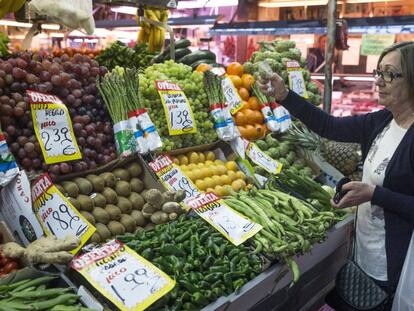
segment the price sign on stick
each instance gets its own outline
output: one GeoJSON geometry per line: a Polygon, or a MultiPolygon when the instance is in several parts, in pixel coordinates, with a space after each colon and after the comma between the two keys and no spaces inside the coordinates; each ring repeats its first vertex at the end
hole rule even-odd
{"type": "Polygon", "coordinates": [[[71,263],[71,267],[76,270],[87,279],[87,281],[118,308],[123,311],[130,310],[136,311],[140,310],[144,310],[171,290],[175,285],[175,281],[171,279],[163,272],[125,245],[118,241],[113,240],[90,252],[75,258],[71,263]]]}
{"type": "Polygon", "coordinates": [[[52,235],[58,238],[64,238],[70,235],[74,235],[81,240],[81,245],[71,253],[76,253],[87,241],[96,230],[75,208],[53,184],[49,176],[45,173],[38,178],[33,185],[32,190],[32,197],[35,213],[44,231],[48,236],[52,235]]]}
{"type": "Polygon", "coordinates": [[[242,243],[254,235],[262,229],[262,226],[252,221],[231,208],[222,200],[213,193],[209,192],[207,193],[202,193],[195,198],[188,201],[188,205],[199,215],[236,246],[242,243]]]}
{"type": "Polygon", "coordinates": [[[287,70],[288,72],[289,88],[299,95],[305,98],[308,98],[308,94],[307,92],[302,70],[300,67],[299,63],[295,61],[288,61],[286,64],[287,70]]]}
{"type": "Polygon", "coordinates": [[[238,93],[234,85],[227,75],[225,75],[225,76],[222,80],[222,86],[226,101],[228,103],[230,111],[231,114],[235,114],[238,111],[243,107],[243,104],[239,94],[238,93]]]}
{"type": "Polygon", "coordinates": [[[186,196],[183,202],[188,206],[187,202],[201,193],[194,184],[189,177],[186,176],[177,165],[174,164],[171,159],[168,155],[162,155],[157,158],[153,161],[149,163],[150,166],[160,179],[163,184],[169,189],[176,191],[181,190],[185,192],[186,196]]]}
{"type": "Polygon", "coordinates": [[[55,96],[32,91],[27,91],[30,103],[34,129],[36,136],[41,148],[46,164],[51,164],[61,162],[74,160],[82,158],[73,130],[69,113],[65,105],[55,96]]]}
{"type": "Polygon", "coordinates": [[[249,143],[249,144],[246,150],[246,154],[252,161],[253,162],[267,171],[272,174],[276,174],[280,173],[281,170],[283,165],[275,160],[273,159],[261,150],[257,145],[253,143],[249,143]]]}
{"type": "Polygon", "coordinates": [[[155,82],[162,104],[163,104],[169,132],[170,135],[179,135],[192,133],[196,133],[197,131],[194,115],[189,103],[189,102],[184,93],[178,85],[172,82],[156,80],[155,82]]]}

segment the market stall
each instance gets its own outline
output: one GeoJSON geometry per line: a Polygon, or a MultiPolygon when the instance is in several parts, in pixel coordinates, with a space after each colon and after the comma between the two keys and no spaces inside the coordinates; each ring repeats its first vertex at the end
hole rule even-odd
{"type": "MultiPolygon", "coordinates": [[[[353,209],[336,210],[331,203],[337,182],[344,176],[358,179],[360,154],[357,146],[328,141],[311,132],[271,97],[266,97],[256,81],[275,72],[281,75],[287,86],[316,106],[321,106],[322,93],[306,68],[306,61],[293,40],[264,41],[245,63],[221,64],[215,53],[205,49],[191,50],[188,39],[174,40],[174,33],[167,23],[169,11],[174,1],[163,1],[151,6],[145,1],[138,4],[125,2],[138,8],[136,17],[140,27],[136,44],[130,47],[118,41],[99,51],[66,49],[55,49],[51,52],[27,50],[9,54],[0,61],[0,151],[4,165],[0,166],[0,217],[4,222],[1,262],[0,292],[6,306],[15,309],[56,310],[116,309],[123,310],[294,310],[319,306],[325,292],[348,253],[353,217],[353,209]],[[164,46],[165,36],[170,36],[169,45],[164,46]]],[[[22,10],[20,17],[35,12],[37,24],[52,20],[70,29],[94,30],[90,0],[73,6],[79,10],[76,21],[69,20],[65,14],[51,16],[41,1],[34,0],[10,11],[22,10]]],[[[70,9],[63,5],[59,9],[69,14],[70,9]]]]}

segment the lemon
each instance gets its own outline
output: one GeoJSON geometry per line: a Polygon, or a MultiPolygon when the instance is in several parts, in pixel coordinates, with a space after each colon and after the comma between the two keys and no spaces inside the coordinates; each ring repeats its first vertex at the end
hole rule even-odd
{"type": "Polygon", "coordinates": [[[192,171],[189,171],[185,172],[185,174],[190,180],[194,181],[195,180],[194,175],[192,171]]]}
{"type": "Polygon", "coordinates": [[[202,179],[203,178],[202,175],[202,171],[201,173],[200,169],[196,169],[192,170],[192,171],[194,178],[194,180],[202,179]]]}
{"type": "Polygon", "coordinates": [[[187,170],[192,170],[198,167],[197,166],[197,165],[193,163],[189,163],[191,164],[188,164],[187,168],[189,169],[187,170]]]}
{"type": "Polygon", "coordinates": [[[212,176],[213,181],[214,179],[214,183],[217,187],[217,185],[221,185],[223,184],[222,181],[221,177],[219,175],[216,175],[212,176]]]}
{"type": "Polygon", "coordinates": [[[236,174],[238,179],[240,179],[244,180],[246,177],[244,173],[240,171],[237,171],[236,174]]]}
{"type": "Polygon", "coordinates": [[[200,179],[196,181],[195,184],[198,189],[202,191],[203,191],[207,188],[206,185],[205,181],[201,179],[200,179]]]}
{"type": "Polygon", "coordinates": [[[215,187],[215,183],[212,177],[206,177],[204,180],[204,181],[206,184],[207,188],[211,188],[210,189],[215,187]]]}
{"type": "Polygon", "coordinates": [[[187,156],[183,155],[178,155],[177,158],[178,160],[180,165],[187,165],[189,162],[189,158],[188,160],[187,156]]]}
{"type": "Polygon", "coordinates": [[[210,160],[207,160],[203,163],[206,165],[214,165],[214,162],[210,160]]]}
{"type": "Polygon", "coordinates": [[[232,181],[232,179],[227,175],[222,175],[220,176],[221,182],[224,185],[231,185],[232,181]]]}
{"type": "Polygon", "coordinates": [[[180,164],[179,160],[175,157],[172,157],[172,162],[178,165],[180,165],[180,164]]]}
{"type": "Polygon", "coordinates": [[[206,192],[214,192],[214,188],[208,188],[207,187],[206,192]]]}
{"type": "Polygon", "coordinates": [[[203,163],[199,163],[197,164],[196,164],[198,168],[201,168],[199,169],[204,168],[205,164],[203,163]]]}
{"type": "Polygon", "coordinates": [[[213,162],[217,165],[224,165],[224,162],[220,160],[219,161],[218,159],[213,162]]]}
{"type": "Polygon", "coordinates": [[[233,181],[231,185],[234,191],[237,192],[244,188],[246,186],[246,182],[245,184],[244,180],[239,179],[234,181],[233,181]]]}
{"type": "Polygon", "coordinates": [[[205,155],[206,160],[214,161],[215,160],[215,156],[214,152],[210,151],[204,153],[205,155]]]}
{"type": "Polygon", "coordinates": [[[238,167],[237,163],[234,161],[227,161],[229,162],[225,163],[225,167],[229,170],[234,171],[238,171],[239,168],[238,167]]]}
{"type": "Polygon", "coordinates": [[[198,163],[199,161],[199,156],[197,152],[190,152],[189,154],[188,152],[188,156],[187,154],[190,163],[198,163]]]}
{"type": "Polygon", "coordinates": [[[237,174],[236,172],[232,171],[228,171],[227,174],[231,180],[232,181],[234,181],[238,179],[237,174]]]}
{"type": "Polygon", "coordinates": [[[180,169],[183,171],[187,171],[188,169],[187,165],[180,165],[180,169]]]}
{"type": "Polygon", "coordinates": [[[214,190],[215,190],[216,194],[219,196],[225,196],[229,194],[227,188],[222,186],[216,186],[214,190]]]}
{"type": "Polygon", "coordinates": [[[223,165],[218,165],[217,168],[219,174],[217,175],[223,175],[227,174],[227,170],[228,171],[226,167],[223,165]]]}
{"type": "Polygon", "coordinates": [[[198,154],[199,158],[199,162],[205,162],[206,158],[204,154],[205,153],[199,152],[198,154]]]}
{"type": "Polygon", "coordinates": [[[202,172],[204,177],[203,178],[209,177],[213,174],[211,174],[211,169],[208,167],[205,166],[201,169],[200,169],[202,172]]]}

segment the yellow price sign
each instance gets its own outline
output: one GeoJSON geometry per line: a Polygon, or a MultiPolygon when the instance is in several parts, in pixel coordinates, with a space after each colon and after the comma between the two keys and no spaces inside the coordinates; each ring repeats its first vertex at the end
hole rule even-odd
{"type": "Polygon", "coordinates": [[[185,94],[177,84],[166,81],[156,80],[155,84],[159,94],[161,101],[163,105],[169,133],[171,135],[180,135],[193,133],[197,133],[197,129],[193,111],[185,94]]]}
{"type": "Polygon", "coordinates": [[[139,311],[147,308],[174,288],[175,282],[169,276],[132,250],[127,246],[116,240],[112,240],[102,245],[83,255],[79,256],[72,260],[71,267],[78,272],[96,289],[106,298],[114,304],[120,311],[139,311]]]}
{"type": "Polygon", "coordinates": [[[31,191],[34,209],[34,211],[47,237],[52,235],[62,239],[70,235],[74,235],[81,240],[80,246],[72,251],[75,255],[79,249],[84,245],[96,230],[96,228],[83,217],[63,194],[53,184],[47,173],[43,173],[34,183],[31,191]]]}
{"type": "Polygon", "coordinates": [[[67,161],[76,160],[82,158],[76,139],[67,107],[63,104],[59,98],[55,96],[32,91],[27,91],[29,98],[35,134],[40,145],[46,164],[50,164],[67,161]]]}

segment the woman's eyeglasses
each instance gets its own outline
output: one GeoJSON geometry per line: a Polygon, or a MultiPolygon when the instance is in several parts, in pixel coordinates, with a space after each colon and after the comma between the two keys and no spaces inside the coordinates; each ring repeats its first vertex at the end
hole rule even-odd
{"type": "Polygon", "coordinates": [[[375,78],[379,78],[380,77],[386,82],[392,82],[395,78],[399,78],[403,77],[402,73],[393,73],[395,72],[376,70],[377,69],[373,70],[373,75],[375,78]]]}

